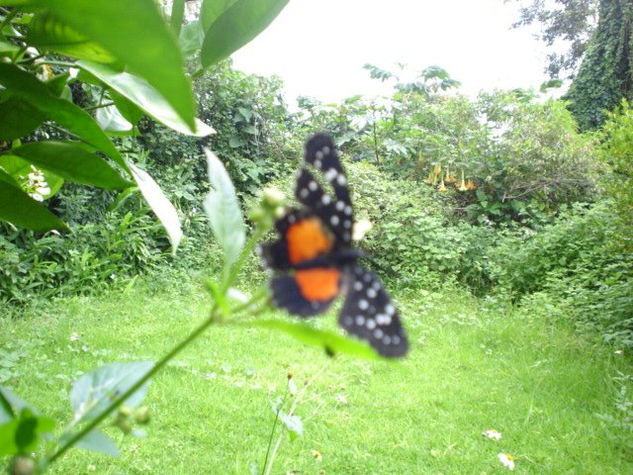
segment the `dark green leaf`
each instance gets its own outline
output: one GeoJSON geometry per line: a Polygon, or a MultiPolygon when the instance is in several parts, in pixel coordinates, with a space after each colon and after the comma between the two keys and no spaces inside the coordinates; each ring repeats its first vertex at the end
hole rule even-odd
{"type": "Polygon", "coordinates": [[[167,233],[172,246],[173,252],[175,252],[183,236],[177,212],[171,202],[167,199],[159,186],[148,173],[141,169],[130,163],[129,167],[136,182],[144,198],[163,225],[167,233]]]}
{"type": "Polygon", "coordinates": [[[32,75],[13,65],[0,63],[0,83],[13,92],[17,96],[28,102],[51,119],[55,121],[68,130],[80,137],[88,143],[101,150],[127,170],[127,166],[116,148],[90,115],[80,108],[69,102],[51,94],[46,85],[38,80],[32,75]]]}
{"type": "MultiPolygon", "coordinates": [[[[10,154],[20,157],[36,166],[50,171],[70,181],[83,184],[92,185],[108,189],[124,189],[132,184],[123,179],[116,170],[109,165],[106,161],[97,155],[89,152],[78,145],[70,142],[44,141],[42,142],[33,142],[11,150],[10,154]]],[[[0,164],[4,156],[0,154],[0,164]]]]}
{"type": "Polygon", "coordinates": [[[117,458],[120,454],[118,447],[111,439],[102,432],[97,429],[94,429],[89,432],[75,444],[78,447],[110,455],[117,458]]]}
{"type": "Polygon", "coordinates": [[[316,329],[304,323],[298,322],[287,322],[279,320],[255,320],[246,324],[252,326],[279,330],[288,334],[298,340],[309,345],[322,347],[328,351],[335,354],[340,353],[348,354],[367,359],[380,359],[379,355],[366,343],[348,338],[332,332],[316,329]]]}
{"type": "Polygon", "coordinates": [[[0,220],[8,221],[19,227],[39,231],[46,231],[54,229],[61,230],[68,230],[67,226],[58,218],[46,208],[31,198],[20,189],[10,185],[4,181],[0,181],[0,220]]]}
{"type": "MultiPolygon", "coordinates": [[[[205,68],[220,61],[250,41],[268,26],[285,6],[289,0],[236,0],[218,16],[211,23],[207,28],[201,54],[201,63],[205,68]]],[[[208,14],[209,19],[212,14],[208,14]]]]}
{"type": "Polygon", "coordinates": [[[77,58],[90,60],[105,63],[111,63],[115,61],[115,57],[99,44],[91,41],[84,35],[78,32],[66,24],[60,21],[48,11],[43,11],[35,15],[31,22],[26,41],[37,48],[50,50],[77,58]]]}
{"type": "Polygon", "coordinates": [[[238,257],[243,247],[245,240],[245,226],[237,196],[231,180],[222,163],[211,151],[205,149],[208,165],[209,180],[212,188],[204,202],[204,207],[214,234],[223,249],[226,266],[230,267],[238,257]]]}
{"type": "MultiPolygon", "coordinates": [[[[112,363],[84,375],[74,383],[70,396],[72,406],[74,413],[75,422],[90,420],[105,409],[119,396],[128,390],[145,374],[152,368],[153,362],[134,362],[130,363],[112,363]]],[[[147,391],[150,382],[146,383],[125,401],[126,406],[134,407],[141,403],[147,391]]]]}
{"type": "Polygon", "coordinates": [[[121,72],[104,65],[80,60],[77,65],[129,100],[156,120],[181,133],[189,135],[204,136],[214,132],[214,130],[195,118],[195,129],[192,131],[187,123],[182,120],[166,100],[144,79],[126,72],[121,72]]]}
{"type": "Polygon", "coordinates": [[[29,134],[34,130],[45,120],[46,116],[36,108],[25,101],[17,97],[10,97],[7,101],[0,103],[0,140],[11,141],[29,134]]]}
{"type": "Polygon", "coordinates": [[[47,433],[51,432],[54,427],[54,422],[50,419],[45,417],[37,416],[28,408],[22,408],[19,414],[12,420],[0,426],[0,456],[15,454],[25,454],[35,449],[41,435],[47,433]]]}
{"type": "Polygon", "coordinates": [[[191,85],[184,72],[183,61],[175,36],[169,27],[164,21],[157,5],[153,0],[119,0],[97,1],[73,0],[30,0],[30,4],[46,9],[55,17],[92,41],[99,44],[132,71],[144,78],[170,103],[179,116],[192,130],[195,126],[194,118],[195,107],[191,85]]]}

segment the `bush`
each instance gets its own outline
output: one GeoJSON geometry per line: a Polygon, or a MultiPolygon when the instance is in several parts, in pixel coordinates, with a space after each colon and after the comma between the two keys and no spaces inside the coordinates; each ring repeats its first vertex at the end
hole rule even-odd
{"type": "Polygon", "coordinates": [[[633,348],[633,257],[623,241],[619,239],[622,224],[618,217],[611,212],[613,205],[610,201],[589,207],[578,205],[561,215],[554,224],[546,226],[537,233],[524,231],[522,236],[507,236],[491,254],[493,276],[502,288],[508,291],[517,299],[535,292],[543,291],[555,297],[559,308],[581,328],[599,332],[606,341],[633,348]]]}

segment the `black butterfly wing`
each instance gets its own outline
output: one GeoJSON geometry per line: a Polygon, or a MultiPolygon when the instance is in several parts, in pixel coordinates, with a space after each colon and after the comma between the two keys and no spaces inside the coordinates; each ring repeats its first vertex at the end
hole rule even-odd
{"type": "Polygon", "coordinates": [[[331,138],[324,134],[316,134],[306,143],[305,162],[311,165],[322,173],[324,178],[330,183],[334,192],[334,197],[324,191],[312,173],[304,168],[299,171],[295,189],[295,194],[298,200],[309,209],[313,210],[332,231],[335,235],[339,246],[347,246],[351,243],[353,220],[353,211],[346,177],[339,160],[331,138]]]}
{"type": "Polygon", "coordinates": [[[345,330],[363,340],[368,341],[375,350],[384,357],[397,357],[404,356],[408,349],[408,340],[400,321],[399,315],[378,277],[360,266],[354,265],[348,273],[349,285],[348,293],[339,317],[339,323],[345,330]]]}

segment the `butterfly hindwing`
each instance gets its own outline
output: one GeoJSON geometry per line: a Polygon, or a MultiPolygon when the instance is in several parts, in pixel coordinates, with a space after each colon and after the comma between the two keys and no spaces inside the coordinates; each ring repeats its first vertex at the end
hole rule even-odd
{"type": "Polygon", "coordinates": [[[350,269],[348,294],[339,317],[339,323],[348,332],[370,343],[379,354],[389,357],[397,357],[406,354],[408,347],[408,341],[397,312],[388,295],[377,276],[356,264],[350,269]]]}

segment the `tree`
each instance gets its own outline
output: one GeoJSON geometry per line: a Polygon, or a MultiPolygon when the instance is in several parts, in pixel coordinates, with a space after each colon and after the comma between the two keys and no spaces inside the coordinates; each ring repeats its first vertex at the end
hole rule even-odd
{"type": "Polygon", "coordinates": [[[564,98],[571,101],[570,108],[581,128],[585,130],[595,128],[603,124],[605,119],[605,110],[611,110],[619,104],[623,98],[630,100],[633,96],[633,2],[629,0],[601,0],[598,25],[591,39],[577,75],[564,98]]]}
{"type": "MultiPolygon", "coordinates": [[[[551,78],[568,77],[572,76],[584,55],[598,19],[598,9],[600,0],[556,0],[552,3],[544,0],[532,0],[531,5],[520,7],[520,19],[511,26],[515,28],[540,23],[542,27],[540,37],[549,47],[554,46],[555,42],[562,39],[568,43],[568,50],[562,53],[554,51],[548,55],[549,63],[545,70],[551,78]]],[[[506,3],[512,0],[505,0],[506,3]]]]}

